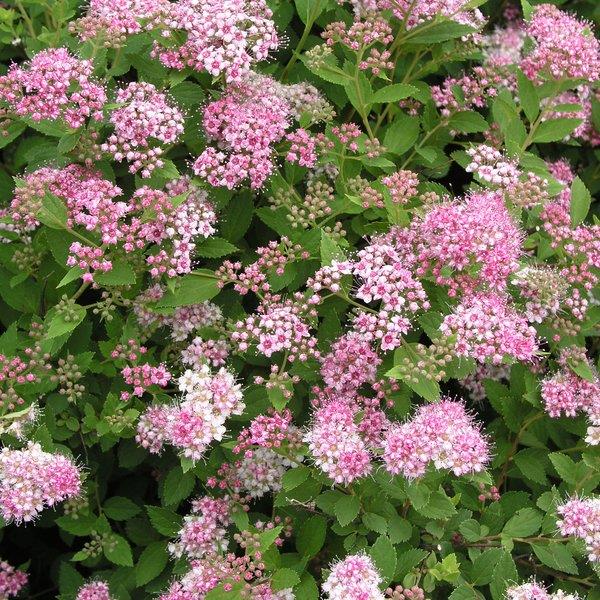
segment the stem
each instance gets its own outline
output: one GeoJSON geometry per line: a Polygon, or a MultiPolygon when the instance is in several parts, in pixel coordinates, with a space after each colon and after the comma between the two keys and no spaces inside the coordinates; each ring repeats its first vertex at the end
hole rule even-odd
{"type": "Polygon", "coordinates": [[[308,16],[303,33],[293,53],[282,74],[282,81],[286,81],[290,70],[298,60],[301,52],[310,34],[312,28],[317,17],[320,13],[321,0],[317,0],[314,5],[313,10],[308,16]]]}
{"type": "Polygon", "coordinates": [[[34,38],[36,38],[36,34],[35,30],[33,26],[33,22],[24,8],[20,0],[15,0],[15,5],[19,11],[26,25],[26,27],[30,35],[34,38]]]}

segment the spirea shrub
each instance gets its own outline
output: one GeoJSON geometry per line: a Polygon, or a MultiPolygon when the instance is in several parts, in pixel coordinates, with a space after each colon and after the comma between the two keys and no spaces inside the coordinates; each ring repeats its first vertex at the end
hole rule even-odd
{"type": "Polygon", "coordinates": [[[0,598],[83,600],[600,600],[600,381],[598,371],[600,320],[600,211],[592,196],[600,191],[600,47],[593,21],[600,21],[598,1],[402,0],[5,0],[0,11],[0,598]]]}

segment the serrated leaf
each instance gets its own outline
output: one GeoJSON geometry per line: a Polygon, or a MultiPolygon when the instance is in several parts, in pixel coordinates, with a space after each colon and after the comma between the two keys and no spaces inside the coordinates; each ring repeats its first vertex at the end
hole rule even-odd
{"type": "Polygon", "coordinates": [[[581,119],[565,117],[546,121],[543,121],[538,127],[533,137],[533,141],[536,142],[546,143],[560,141],[566,137],[577,127],[582,123],[581,119]]]}
{"type": "Polygon", "coordinates": [[[297,572],[289,568],[283,568],[276,570],[271,579],[271,586],[274,591],[280,591],[289,588],[293,588],[300,583],[300,578],[297,572]]]}
{"type": "Polygon", "coordinates": [[[296,547],[299,553],[305,556],[310,557],[315,556],[321,549],[325,540],[327,529],[327,522],[325,518],[319,515],[314,515],[305,521],[298,532],[296,539],[296,547]]]}
{"type": "Polygon", "coordinates": [[[384,136],[384,145],[390,152],[400,155],[404,153],[414,145],[419,135],[420,129],[420,122],[418,118],[401,113],[396,115],[392,124],[387,129],[384,136]]]}
{"type": "Polygon", "coordinates": [[[402,83],[389,85],[374,92],[372,99],[372,103],[382,103],[397,102],[408,97],[415,97],[412,95],[420,93],[418,89],[413,85],[402,83]]]}
{"type": "Polygon", "coordinates": [[[167,508],[147,505],[145,508],[152,525],[159,533],[168,537],[175,537],[181,528],[182,524],[182,517],[175,512],[167,508]]]}
{"type": "Polygon", "coordinates": [[[105,557],[110,561],[120,566],[133,567],[133,559],[130,545],[125,538],[117,534],[112,533],[104,538],[103,547],[105,557]]]}
{"type": "Polygon", "coordinates": [[[449,124],[450,129],[465,133],[470,133],[483,132],[488,130],[489,126],[487,122],[483,117],[483,116],[475,111],[459,111],[461,112],[454,113],[449,120],[448,126],[449,124]]]}
{"type": "Polygon", "coordinates": [[[118,520],[120,521],[129,519],[136,515],[140,512],[140,507],[126,497],[115,496],[105,501],[103,507],[103,511],[109,519],[118,520]]]}
{"type": "Polygon", "coordinates": [[[36,216],[41,223],[53,229],[66,229],[67,217],[67,210],[62,200],[49,192],[44,195],[43,203],[36,216]]]}
{"type": "Polygon", "coordinates": [[[287,470],[284,474],[281,480],[282,488],[287,491],[294,489],[302,483],[309,477],[310,473],[310,469],[302,465],[301,465],[294,468],[287,470]]]}
{"type": "Polygon", "coordinates": [[[138,586],[142,586],[156,578],[163,571],[169,560],[169,555],[164,542],[153,542],[146,547],[140,556],[137,564],[135,568],[135,572],[136,582],[138,586]]]}
{"type": "Polygon", "coordinates": [[[536,510],[532,508],[524,508],[516,512],[514,516],[510,518],[503,528],[503,534],[504,534],[510,537],[518,537],[520,538],[530,536],[539,531],[542,521],[542,515],[536,510]]]}
{"type": "Polygon", "coordinates": [[[571,194],[570,213],[572,226],[575,227],[583,222],[589,211],[591,203],[591,197],[590,193],[585,185],[579,177],[576,177],[571,186],[571,194]]]}
{"type": "Polygon", "coordinates": [[[220,290],[217,279],[211,271],[197,270],[176,280],[176,286],[174,291],[168,291],[157,303],[157,308],[163,308],[185,306],[201,303],[212,298],[218,294],[220,290]]]}
{"type": "Polygon", "coordinates": [[[388,537],[384,535],[381,535],[369,550],[369,554],[382,577],[385,585],[394,577],[396,566],[396,553],[392,544],[388,537]]]}
{"type": "Polygon", "coordinates": [[[195,252],[198,256],[210,258],[217,258],[231,254],[238,251],[237,247],[228,241],[222,238],[214,236],[207,239],[196,246],[195,252]]]}
{"type": "Polygon", "coordinates": [[[534,122],[539,114],[540,106],[539,98],[534,85],[523,73],[520,69],[517,72],[517,76],[519,99],[520,104],[526,116],[530,123],[534,122]]]}
{"type": "Polygon", "coordinates": [[[360,510],[360,501],[358,497],[354,495],[346,495],[335,502],[334,511],[340,525],[345,526],[352,522],[357,517],[360,510]]]}
{"type": "Polygon", "coordinates": [[[543,564],[559,571],[574,575],[578,575],[578,569],[572,554],[568,548],[564,544],[556,543],[551,543],[547,545],[537,544],[531,544],[532,549],[536,555],[543,564]]]}

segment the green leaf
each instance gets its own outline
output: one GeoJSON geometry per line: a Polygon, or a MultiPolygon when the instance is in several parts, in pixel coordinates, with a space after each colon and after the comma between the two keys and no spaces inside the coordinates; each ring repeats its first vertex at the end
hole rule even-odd
{"type": "Polygon", "coordinates": [[[425,44],[440,43],[448,40],[465,36],[477,30],[472,27],[449,20],[432,25],[428,22],[413,29],[407,37],[411,43],[425,44]]]}
{"type": "Polygon", "coordinates": [[[378,533],[383,534],[387,533],[388,527],[386,518],[373,512],[368,512],[363,515],[362,520],[363,524],[370,530],[378,533]]]}
{"type": "Polygon", "coordinates": [[[46,191],[42,206],[37,213],[37,217],[40,222],[49,227],[55,229],[67,229],[67,210],[63,202],[56,196],[46,191]]]}
{"type": "Polygon", "coordinates": [[[576,177],[573,182],[571,188],[571,196],[570,213],[572,226],[575,227],[583,222],[589,211],[591,203],[591,196],[589,191],[579,177],[576,177]]]}
{"type": "Polygon", "coordinates": [[[163,571],[169,560],[169,556],[164,542],[153,542],[146,547],[140,556],[137,564],[135,568],[135,572],[136,582],[138,586],[142,586],[156,578],[163,571]]]}
{"type": "Polygon", "coordinates": [[[78,304],[73,304],[71,307],[71,314],[66,316],[62,313],[58,313],[54,310],[49,312],[47,318],[49,318],[47,322],[48,327],[46,334],[47,339],[58,337],[71,332],[82,322],[86,315],[86,308],[78,304]]]}
{"type": "Polygon", "coordinates": [[[136,515],[140,512],[140,507],[126,497],[115,496],[105,501],[103,507],[103,511],[108,518],[120,521],[129,519],[136,515]]]}
{"type": "Polygon", "coordinates": [[[407,541],[412,537],[412,526],[410,522],[398,515],[394,515],[389,521],[388,526],[388,531],[391,543],[395,544],[407,541]]]}
{"type": "Polygon", "coordinates": [[[296,547],[299,553],[307,557],[313,557],[320,551],[323,546],[326,537],[327,529],[327,522],[325,518],[319,515],[314,515],[305,521],[298,532],[296,539],[296,547]]]}
{"type": "Polygon", "coordinates": [[[465,585],[461,585],[453,590],[453,591],[448,598],[448,600],[478,600],[479,597],[475,591],[471,588],[465,585]]]}
{"type": "Polygon", "coordinates": [[[95,274],[94,279],[99,285],[106,286],[116,286],[133,285],[136,281],[136,275],[130,263],[125,260],[117,260],[113,262],[112,269],[107,272],[103,272],[95,274]]]}
{"type": "Polygon", "coordinates": [[[532,508],[523,508],[516,513],[505,525],[502,532],[509,537],[518,537],[520,538],[530,536],[539,531],[542,521],[542,516],[539,511],[532,508]]]}
{"type": "Polygon", "coordinates": [[[300,578],[297,572],[289,568],[281,568],[274,573],[271,579],[271,586],[274,591],[280,591],[289,588],[293,588],[300,583],[300,578]]]}
{"type": "Polygon", "coordinates": [[[561,141],[566,137],[577,127],[582,123],[582,120],[577,118],[565,118],[567,117],[544,121],[540,124],[535,133],[533,139],[534,142],[539,142],[546,143],[550,142],[561,141]]]}
{"type": "Polygon", "coordinates": [[[284,474],[281,480],[282,488],[287,491],[294,489],[302,483],[309,477],[310,473],[310,469],[302,465],[301,465],[294,468],[287,470],[284,474]]]}
{"type": "Polygon", "coordinates": [[[197,270],[176,280],[176,286],[175,291],[168,291],[157,303],[158,308],[176,307],[197,304],[210,299],[217,295],[221,289],[217,286],[218,281],[213,272],[206,270],[197,270]]]}
{"type": "Polygon", "coordinates": [[[175,512],[169,509],[161,507],[147,505],[145,508],[151,523],[155,530],[168,537],[175,537],[181,528],[182,524],[182,517],[175,512]]]}
{"type": "Polygon", "coordinates": [[[62,595],[68,595],[75,596],[79,588],[83,585],[85,581],[83,577],[73,566],[66,562],[60,562],[59,575],[58,579],[59,585],[59,590],[62,595]]]}
{"type": "Polygon", "coordinates": [[[318,17],[326,6],[326,0],[293,0],[296,6],[296,10],[300,18],[304,24],[312,24],[318,17]]]}
{"type": "Polygon", "coordinates": [[[342,250],[338,245],[331,237],[328,233],[322,230],[321,233],[320,249],[321,257],[321,264],[324,266],[331,265],[334,260],[344,260],[345,256],[342,250]]]}
{"type": "Polygon", "coordinates": [[[195,481],[195,477],[192,472],[183,473],[181,466],[176,466],[169,471],[161,486],[161,497],[162,501],[165,506],[177,505],[184,499],[190,495],[194,487],[195,481]]]}
{"type": "Polygon", "coordinates": [[[400,155],[404,153],[414,145],[419,135],[420,129],[420,122],[418,118],[401,113],[394,117],[394,121],[387,129],[384,136],[384,145],[390,152],[400,155]]]}
{"type": "Polygon", "coordinates": [[[195,252],[198,256],[210,258],[218,258],[238,251],[238,248],[225,239],[215,236],[207,239],[196,246],[195,252]]]}
{"type": "Polygon", "coordinates": [[[504,600],[506,590],[510,586],[519,581],[519,576],[513,559],[509,552],[504,552],[502,556],[496,565],[493,571],[492,581],[490,585],[490,590],[493,600],[504,600]]]}
{"type": "Polygon", "coordinates": [[[517,76],[519,99],[522,109],[531,124],[535,121],[539,114],[540,107],[539,98],[534,85],[523,73],[520,69],[517,72],[517,76]]]}
{"type": "Polygon", "coordinates": [[[77,519],[67,515],[55,518],[55,523],[63,530],[75,536],[88,536],[95,529],[97,518],[95,515],[77,515],[77,519]]]}
{"type": "Polygon", "coordinates": [[[103,545],[104,554],[107,559],[115,564],[122,566],[131,567],[133,566],[133,559],[130,546],[127,540],[123,537],[117,534],[112,533],[104,538],[103,545]]]}
{"type": "Polygon", "coordinates": [[[340,525],[345,526],[352,522],[357,517],[360,510],[360,501],[358,497],[354,495],[346,495],[335,502],[334,511],[340,525]]]}
{"type": "Polygon", "coordinates": [[[547,450],[536,448],[527,448],[518,452],[514,458],[515,463],[524,476],[534,482],[544,485],[546,485],[548,482],[545,472],[544,463],[547,462],[547,450]]]}
{"type": "Polygon", "coordinates": [[[368,107],[372,101],[373,92],[369,80],[363,71],[360,71],[356,79],[350,81],[345,84],[346,93],[351,103],[360,115],[368,113],[368,107]]]}
{"type": "Polygon", "coordinates": [[[420,91],[413,85],[402,83],[389,85],[376,91],[372,97],[372,103],[382,103],[397,102],[408,97],[414,97],[415,94],[419,95],[420,91]]]}
{"type": "Polygon", "coordinates": [[[448,518],[455,514],[456,514],[456,508],[448,496],[443,491],[432,491],[426,504],[415,509],[421,514],[429,518],[438,519],[448,518]]]}
{"type": "Polygon", "coordinates": [[[549,543],[548,545],[536,544],[531,544],[532,549],[536,555],[543,564],[559,571],[574,575],[578,575],[578,569],[572,554],[566,545],[558,543],[549,543]]]}
{"type": "Polygon", "coordinates": [[[475,111],[461,111],[452,115],[449,120],[449,128],[463,133],[470,133],[483,132],[489,130],[489,125],[482,115],[475,111]]]}
{"type": "Polygon", "coordinates": [[[394,576],[396,565],[396,553],[392,544],[388,537],[384,535],[381,535],[369,550],[369,554],[382,577],[384,585],[388,583],[394,576]]]}

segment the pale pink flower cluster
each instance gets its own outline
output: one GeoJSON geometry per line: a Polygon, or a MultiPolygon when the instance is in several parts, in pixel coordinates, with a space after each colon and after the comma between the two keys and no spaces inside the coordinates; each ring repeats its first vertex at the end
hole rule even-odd
{"type": "Polygon", "coordinates": [[[230,372],[223,368],[213,374],[207,365],[202,365],[198,370],[187,370],[178,380],[179,389],[183,395],[181,401],[175,404],[150,406],[142,415],[138,424],[136,440],[139,444],[153,453],[159,453],[167,443],[178,449],[182,455],[193,460],[201,459],[208,445],[214,440],[221,441],[226,431],[225,422],[231,415],[240,415],[245,407],[240,385],[235,383],[235,378],[230,372]]]}
{"type": "Polygon", "coordinates": [[[485,107],[489,100],[497,96],[499,87],[511,90],[515,89],[515,76],[507,66],[501,62],[496,62],[490,59],[487,64],[480,66],[475,66],[470,72],[459,77],[447,77],[441,85],[435,85],[431,86],[432,97],[443,116],[447,117],[456,112],[462,110],[485,107]],[[462,98],[458,99],[455,93],[455,89],[460,89],[462,98]]]}
{"type": "Polygon", "coordinates": [[[313,423],[305,435],[305,440],[318,467],[322,470],[336,483],[347,485],[356,479],[367,475],[372,471],[371,454],[356,422],[359,407],[343,398],[333,398],[315,411],[313,415],[313,423]]]}
{"type": "Polygon", "coordinates": [[[416,274],[423,277],[430,270],[438,284],[450,286],[449,295],[454,296],[458,292],[471,292],[481,286],[491,289],[502,290],[506,287],[508,275],[518,270],[523,234],[506,208],[502,197],[499,193],[487,192],[468,195],[464,200],[447,202],[433,206],[418,225],[417,262],[416,274]],[[478,271],[473,274],[474,266],[478,271]]]}
{"type": "Polygon", "coordinates": [[[418,177],[416,173],[408,170],[399,170],[388,176],[382,178],[382,182],[388,189],[390,193],[391,199],[394,204],[406,204],[412,198],[417,195],[418,177]]]}
{"type": "Polygon", "coordinates": [[[28,117],[37,122],[44,120],[63,120],[70,128],[79,128],[89,119],[99,121],[103,118],[102,109],[106,102],[106,94],[104,88],[92,80],[93,62],[73,57],[65,47],[40,51],[29,61],[21,65],[12,64],[6,75],[0,76],[0,101],[4,102],[19,116],[28,117]]]}
{"type": "Polygon", "coordinates": [[[44,452],[39,444],[30,442],[24,449],[16,450],[5,447],[0,452],[0,513],[6,522],[14,521],[18,525],[32,520],[46,507],[51,507],[64,500],[78,496],[81,490],[81,474],[75,463],[69,458],[61,454],[44,452]]]}
{"type": "Polygon", "coordinates": [[[584,352],[565,348],[559,358],[560,369],[553,375],[543,380],[541,384],[541,393],[545,408],[551,417],[559,417],[563,415],[574,418],[581,411],[586,414],[590,422],[586,440],[591,445],[600,445],[600,380],[594,368],[584,352]],[[569,366],[569,359],[572,355],[575,363],[579,362],[586,366],[594,379],[591,381],[580,376],[569,366]]]}
{"type": "Polygon", "coordinates": [[[485,380],[501,381],[510,377],[510,367],[506,365],[496,365],[484,363],[476,363],[475,372],[468,375],[460,381],[461,386],[468,391],[470,399],[476,402],[484,400],[487,396],[484,384],[485,380]]]}
{"type": "Polygon", "coordinates": [[[12,218],[20,227],[29,228],[38,226],[37,214],[43,205],[45,193],[49,192],[65,202],[68,210],[67,224],[72,227],[77,224],[89,231],[96,230],[101,234],[103,243],[115,243],[116,237],[117,220],[127,212],[127,203],[114,200],[122,194],[122,190],[107,180],[98,171],[72,164],[61,169],[44,167],[25,175],[21,185],[15,188],[11,205],[12,218]]]}
{"type": "Polygon", "coordinates": [[[168,40],[177,39],[181,33],[185,33],[185,41],[178,46],[163,47],[156,43],[152,54],[169,68],[179,69],[190,68],[197,71],[204,71],[216,78],[223,74],[228,83],[240,81],[249,71],[253,63],[267,59],[270,52],[278,48],[279,41],[272,17],[273,15],[265,0],[180,0],[169,5],[164,14],[155,20],[155,24],[162,30],[161,36],[168,40]]]}
{"type": "Polygon", "coordinates": [[[381,363],[381,359],[364,338],[355,332],[349,332],[336,340],[332,345],[331,351],[322,358],[321,374],[326,385],[334,391],[343,394],[356,392],[364,383],[374,383],[377,379],[377,368],[381,363]]]}
{"type": "Polygon", "coordinates": [[[564,309],[564,303],[567,298],[569,286],[559,271],[555,268],[543,266],[527,266],[515,273],[512,283],[519,289],[520,296],[526,300],[524,314],[530,322],[542,323],[544,319],[551,315],[555,315],[560,309],[564,309]]]}
{"type": "Polygon", "coordinates": [[[554,593],[549,593],[544,586],[533,581],[516,586],[509,587],[506,592],[506,600],[579,600],[579,596],[576,594],[568,594],[560,590],[554,593]]]}
{"type": "Polygon", "coordinates": [[[103,581],[94,581],[83,585],[79,588],[75,600],[112,600],[108,584],[103,581]]]}
{"type": "Polygon", "coordinates": [[[253,452],[252,446],[256,446],[269,449],[281,447],[285,443],[297,438],[297,429],[292,423],[292,413],[287,409],[282,412],[276,412],[271,408],[268,415],[259,415],[252,420],[249,426],[243,429],[238,436],[238,444],[233,448],[233,452],[237,454],[244,452],[247,456],[251,457],[253,452]]]}
{"type": "Polygon", "coordinates": [[[420,407],[414,417],[405,423],[392,425],[383,437],[383,458],[387,470],[394,475],[400,473],[411,479],[424,475],[429,464],[433,462],[434,468],[451,470],[456,476],[483,471],[489,460],[489,444],[480,427],[467,412],[463,403],[445,398],[438,402],[420,407]]]}
{"type": "Polygon", "coordinates": [[[533,15],[526,28],[527,35],[535,41],[535,48],[521,63],[521,68],[530,79],[542,80],[546,76],[559,80],[564,78],[581,79],[594,83],[600,78],[600,43],[596,38],[589,22],[579,20],[550,4],[542,4],[534,8],[533,15]]]}
{"type": "Polygon", "coordinates": [[[593,563],[600,562],[600,498],[588,498],[584,499],[572,498],[557,508],[557,513],[561,518],[557,521],[557,525],[560,531],[563,536],[572,536],[582,539],[585,543],[589,561],[593,563]]]}
{"type": "Polygon", "coordinates": [[[24,572],[16,569],[7,562],[0,559],[0,600],[7,600],[12,596],[17,596],[28,581],[28,575],[24,572]]]}
{"type": "Polygon", "coordinates": [[[474,173],[483,180],[494,185],[506,187],[518,180],[521,172],[516,161],[508,159],[499,151],[495,148],[486,144],[482,144],[466,150],[472,161],[465,169],[467,172],[474,173]]]}
{"type": "Polygon", "coordinates": [[[159,597],[159,600],[204,600],[207,593],[219,585],[220,582],[233,574],[230,564],[224,559],[212,556],[209,558],[191,561],[191,569],[179,579],[174,581],[167,592],[159,597]]]}
{"type": "Polygon", "coordinates": [[[102,151],[111,154],[116,161],[126,160],[130,164],[129,170],[132,174],[141,171],[141,176],[145,178],[150,177],[155,168],[160,168],[164,164],[162,160],[163,148],[154,142],[166,145],[175,143],[184,130],[184,121],[182,113],[168,98],[166,94],[157,90],[154,85],[144,82],[133,82],[117,92],[116,101],[120,106],[112,111],[110,118],[114,131],[101,146],[102,151]]]}
{"type": "Polygon", "coordinates": [[[322,585],[322,590],[328,600],[385,600],[383,593],[379,588],[382,583],[382,579],[371,558],[364,554],[348,555],[345,559],[333,564],[329,575],[322,585]]]}
{"type": "Polygon", "coordinates": [[[126,384],[133,386],[132,392],[123,392],[120,396],[124,399],[128,399],[131,394],[135,396],[141,397],[147,389],[153,386],[166,387],[172,376],[164,364],[154,366],[148,363],[144,364],[124,367],[121,372],[126,384]]]}
{"type": "Polygon", "coordinates": [[[229,354],[229,345],[225,339],[214,339],[204,340],[199,337],[195,337],[192,341],[181,353],[181,360],[183,364],[192,368],[197,368],[202,364],[206,363],[214,367],[218,367],[224,365],[229,354]]]}
{"type": "Polygon", "coordinates": [[[282,477],[289,468],[293,466],[292,462],[268,448],[259,447],[246,453],[243,459],[235,464],[234,474],[236,481],[236,489],[247,493],[251,498],[256,499],[260,498],[267,494],[280,491],[282,487],[282,477]]]}
{"type": "Polygon", "coordinates": [[[287,162],[295,163],[305,167],[311,168],[315,166],[317,160],[316,147],[317,145],[316,138],[312,137],[309,132],[304,129],[300,128],[286,135],[285,139],[291,143],[286,158],[287,162]]]}
{"type": "Polygon", "coordinates": [[[272,145],[282,139],[289,124],[290,106],[287,101],[271,91],[265,82],[257,84],[252,81],[245,81],[228,87],[221,98],[207,105],[203,115],[203,126],[209,141],[215,142],[216,146],[208,146],[193,164],[194,173],[208,180],[212,186],[224,186],[231,190],[248,178],[253,189],[260,188],[271,174],[274,168],[272,145]]]}
{"type": "Polygon", "coordinates": [[[458,356],[468,356],[480,362],[488,361],[497,365],[510,358],[520,361],[532,361],[538,349],[535,329],[529,325],[525,317],[518,312],[509,302],[507,298],[491,292],[486,293],[478,293],[465,299],[455,307],[453,312],[445,317],[440,329],[445,336],[455,336],[455,350],[458,356]]]}
{"type": "Polygon", "coordinates": [[[161,14],[162,10],[167,10],[168,0],[90,0],[87,12],[84,16],[70,24],[71,29],[76,32],[81,41],[92,40],[101,40],[105,46],[120,47],[125,43],[127,36],[143,32],[142,20],[150,20],[161,14]]]}
{"type": "Polygon", "coordinates": [[[173,543],[169,544],[169,551],[178,558],[184,555],[189,558],[202,558],[206,555],[213,555],[225,551],[227,547],[226,529],[230,522],[230,502],[228,498],[214,498],[205,496],[192,501],[192,514],[185,516],[182,528],[178,534],[178,539],[173,543]]]}
{"type": "Polygon", "coordinates": [[[258,307],[255,313],[249,316],[243,321],[238,321],[231,335],[232,342],[237,345],[240,352],[244,352],[255,342],[257,350],[266,357],[271,357],[274,353],[282,351],[289,353],[288,360],[292,361],[297,360],[304,362],[311,356],[318,356],[316,341],[311,332],[309,320],[316,317],[316,311],[300,302],[301,298],[283,300],[278,296],[268,296],[258,307]]]}
{"type": "Polygon", "coordinates": [[[527,36],[524,23],[521,19],[510,19],[504,28],[496,27],[490,34],[482,36],[482,44],[486,58],[486,62],[505,65],[517,64],[521,61],[523,48],[527,36]]]}

